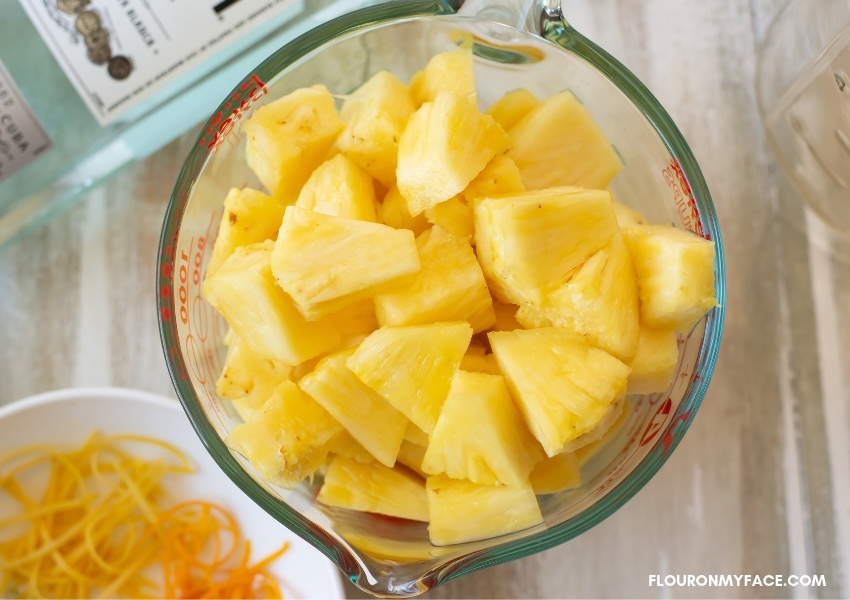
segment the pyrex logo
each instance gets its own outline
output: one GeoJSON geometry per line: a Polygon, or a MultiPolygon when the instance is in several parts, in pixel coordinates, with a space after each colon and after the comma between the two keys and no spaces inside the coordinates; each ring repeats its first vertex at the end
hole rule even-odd
{"type": "Polygon", "coordinates": [[[233,130],[236,121],[242,118],[255,102],[269,92],[266,85],[256,74],[252,74],[223,106],[224,110],[218,112],[212,119],[199,143],[203,147],[213,150],[219,146],[233,130]],[[213,136],[209,140],[207,136],[213,136]]]}

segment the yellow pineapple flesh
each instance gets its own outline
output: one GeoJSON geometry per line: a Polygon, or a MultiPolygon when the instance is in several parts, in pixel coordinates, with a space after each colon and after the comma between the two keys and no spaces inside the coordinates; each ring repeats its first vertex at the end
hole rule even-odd
{"type": "Polygon", "coordinates": [[[246,139],[246,162],[272,196],[288,203],[293,201],[312,172],[324,159],[344,126],[336,108],[334,99],[324,86],[317,85],[307,88],[302,88],[259,108],[242,126],[246,139]]]}
{"type": "Polygon", "coordinates": [[[399,139],[409,119],[415,111],[413,100],[407,86],[388,71],[379,71],[346,98],[340,110],[340,115],[346,125],[335,144],[342,152],[388,189],[395,181],[399,139]]]}
{"type": "Polygon", "coordinates": [[[520,485],[527,481],[532,468],[543,456],[539,445],[529,431],[520,412],[515,405],[501,376],[458,370],[452,380],[451,387],[433,432],[421,466],[423,471],[432,474],[444,473],[454,479],[466,479],[474,483],[488,485],[520,485]]]}
{"type": "Polygon", "coordinates": [[[415,444],[407,440],[403,440],[398,454],[397,461],[409,468],[424,478],[429,475],[422,470],[422,462],[427,447],[415,444]]]}
{"type": "Polygon", "coordinates": [[[429,477],[426,481],[427,500],[430,518],[429,531],[431,541],[434,545],[441,546],[483,540],[523,530],[542,523],[542,515],[531,485],[528,481],[516,486],[501,485],[497,486],[475,484],[467,480],[455,480],[441,474],[429,477]]]}
{"type": "Polygon", "coordinates": [[[280,231],[271,256],[271,269],[280,287],[289,294],[302,314],[309,319],[316,319],[398,284],[407,276],[419,271],[420,265],[414,236],[411,231],[394,229],[382,224],[326,215],[291,206],[286,209],[280,231]]]}
{"type": "Polygon", "coordinates": [[[379,327],[373,300],[367,298],[356,302],[328,315],[328,318],[334,326],[337,331],[343,338],[363,334],[368,335],[379,327]]]}
{"type": "Polygon", "coordinates": [[[234,252],[202,285],[203,296],[224,318],[240,338],[258,355],[279,360],[288,365],[295,366],[332,348],[340,342],[340,336],[328,320],[306,321],[287,294],[275,283],[270,266],[273,242],[268,241],[237,248],[234,252]]]}
{"type": "Polygon", "coordinates": [[[316,402],[303,394],[292,381],[284,381],[276,388],[260,410],[246,421],[234,427],[225,439],[228,446],[248,459],[264,478],[274,484],[291,489],[304,479],[312,476],[326,460],[333,438],[343,430],[342,426],[316,402]]]}
{"type": "Polygon", "coordinates": [[[304,376],[298,384],[301,389],[321,405],[350,433],[352,437],[382,464],[391,468],[394,464],[409,420],[394,408],[380,395],[364,383],[346,367],[346,361],[354,351],[348,350],[333,354],[321,360],[312,372],[304,376]]]}
{"type": "Polygon", "coordinates": [[[572,453],[601,440],[618,421],[623,412],[626,402],[625,391],[612,403],[600,421],[594,428],[569,442],[564,448],[563,452],[572,453]]]}
{"type": "Polygon", "coordinates": [[[332,439],[328,448],[330,454],[343,456],[361,463],[370,463],[375,461],[375,457],[358,442],[347,430],[344,430],[332,439]]]}
{"type": "Polygon", "coordinates": [[[673,382],[679,357],[677,334],[674,329],[653,329],[646,327],[641,327],[636,354],[629,363],[632,370],[628,379],[627,394],[648,394],[665,392],[673,382]]]}
{"type": "Polygon", "coordinates": [[[372,176],[344,155],[338,154],[317,167],[302,188],[295,205],[303,209],[312,210],[320,213],[353,219],[373,222],[377,221],[377,204],[372,176]]]}
{"type": "Polygon", "coordinates": [[[453,92],[441,92],[434,101],[423,104],[411,118],[400,139],[396,174],[398,188],[407,201],[409,213],[414,216],[462,192],[495,156],[506,151],[511,142],[507,134],[490,116],[480,113],[472,101],[453,92]]]}
{"type": "Polygon", "coordinates": [[[409,421],[404,436],[404,440],[423,447],[427,447],[429,440],[429,434],[418,427],[411,421],[409,421]]]}
{"type": "Polygon", "coordinates": [[[390,468],[376,462],[364,464],[338,455],[329,463],[322,486],[317,496],[317,501],[328,506],[373,513],[417,521],[427,522],[429,518],[425,484],[421,477],[402,466],[390,468]]]}
{"type": "Polygon", "coordinates": [[[530,112],[541,104],[541,101],[529,91],[525,89],[517,89],[506,93],[489,107],[486,112],[490,115],[507,131],[530,112]]]}
{"type": "Polygon", "coordinates": [[[579,461],[574,453],[564,452],[551,457],[545,457],[535,464],[529,478],[530,482],[535,494],[540,495],[552,494],[579,487],[581,483],[581,477],[579,461]]]}
{"type": "Polygon", "coordinates": [[[429,222],[440,227],[451,234],[468,242],[472,240],[474,233],[474,228],[472,210],[461,195],[457,195],[422,212],[429,222]]]}
{"type": "Polygon", "coordinates": [[[544,295],[564,283],[571,271],[604,247],[619,230],[608,192],[567,187],[543,190],[485,199],[475,204],[474,211],[477,255],[494,295],[502,302],[517,304],[541,301],[544,295]]]}
{"type": "Polygon", "coordinates": [[[593,189],[605,189],[622,167],[622,162],[612,146],[586,109],[571,92],[566,91],[550,96],[511,127],[508,132],[513,142],[508,154],[515,162],[520,171],[527,190],[534,190],[552,187],[573,185],[593,189]]]}
{"type": "Polygon", "coordinates": [[[399,229],[409,229],[417,236],[431,226],[423,212],[414,217],[410,213],[407,206],[407,202],[396,186],[392,186],[387,192],[378,210],[380,221],[391,227],[399,229]]]}
{"type": "Polygon", "coordinates": [[[469,207],[473,207],[478,200],[485,198],[508,194],[513,194],[526,191],[521,179],[520,172],[511,158],[505,155],[496,155],[467,186],[461,194],[469,207]]]}
{"type": "Polygon", "coordinates": [[[553,327],[509,332],[490,332],[488,336],[501,372],[530,429],[550,457],[563,451],[568,443],[596,427],[605,415],[611,405],[625,390],[629,367],[603,350],[591,346],[581,335],[566,329],[553,327]]]}
{"type": "Polygon", "coordinates": [[[214,272],[233,252],[237,247],[276,239],[285,206],[281,201],[252,188],[231,188],[224,201],[223,213],[206,271],[207,276],[214,272]]]}
{"type": "Polygon", "coordinates": [[[649,223],[648,219],[639,211],[615,199],[612,194],[612,203],[618,224],[621,229],[635,225],[644,225],[649,223]]]}
{"type": "Polygon", "coordinates": [[[441,92],[449,91],[466,98],[472,102],[476,102],[476,85],[474,76],[473,55],[471,48],[459,48],[454,50],[437,54],[431,57],[424,69],[418,72],[411,78],[410,87],[411,95],[416,105],[434,101],[441,92]]]}
{"type": "Polygon", "coordinates": [[[591,344],[601,348],[627,363],[635,354],[640,328],[637,283],[630,255],[621,233],[616,233],[607,246],[592,256],[578,268],[566,283],[546,296],[542,302],[522,304],[516,314],[516,320],[526,328],[555,326],[571,329],[585,336],[591,344]]]}
{"type": "Polygon", "coordinates": [[[216,392],[221,398],[232,401],[233,406],[240,417],[246,420],[255,412],[260,409],[276,387],[285,380],[289,379],[294,369],[281,361],[260,356],[253,352],[243,340],[234,334],[230,341],[222,370],[216,382],[216,392]]]}
{"type": "Polygon", "coordinates": [[[468,321],[476,333],[492,326],[495,321],[491,298],[480,266],[470,245],[439,227],[435,226],[420,235],[416,240],[421,269],[413,280],[391,292],[375,296],[374,301],[378,323],[382,326],[401,326],[454,321],[468,321]]]}
{"type": "Polygon", "coordinates": [[[639,293],[641,323],[652,328],[672,328],[684,333],[688,333],[706,312],[717,305],[714,287],[714,243],[690,231],[663,225],[630,226],[623,231],[636,273],[639,293]]]}
{"type": "Polygon", "coordinates": [[[398,410],[429,435],[433,430],[450,388],[451,381],[469,344],[472,334],[472,327],[466,322],[456,322],[402,327],[382,327],[366,338],[348,360],[347,365],[361,380],[384,397],[398,410]]]}

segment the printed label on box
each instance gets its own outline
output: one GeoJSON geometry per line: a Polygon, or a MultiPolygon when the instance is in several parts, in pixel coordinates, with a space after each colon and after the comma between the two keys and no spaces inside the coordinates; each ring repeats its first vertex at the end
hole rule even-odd
{"type": "Polygon", "coordinates": [[[52,147],[52,142],[26,101],[2,62],[0,62],[0,182],[42,155],[52,147]]]}

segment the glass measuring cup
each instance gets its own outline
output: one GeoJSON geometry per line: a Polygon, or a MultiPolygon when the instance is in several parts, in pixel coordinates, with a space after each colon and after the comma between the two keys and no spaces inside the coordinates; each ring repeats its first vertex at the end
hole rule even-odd
{"type": "Polygon", "coordinates": [[[625,167],[610,185],[613,193],[657,223],[669,222],[716,241],[716,295],[721,308],[725,302],[723,250],[713,205],[697,163],[672,120],[645,87],[619,63],[571,27],[562,15],[557,1],[454,2],[433,0],[384,3],[360,10],[322,26],[282,48],[244,79],[206,124],[179,177],[165,217],[158,266],[158,310],[163,347],[178,397],[208,450],[238,486],[289,529],[308,540],[335,562],[356,586],[378,596],[411,596],[480,568],[526,556],[568,541],[611,515],[649,481],[674,450],[696,414],[714,368],[722,330],[723,308],[714,309],[687,335],[680,337],[680,361],[675,381],[666,393],[631,398],[629,413],[617,431],[582,467],[582,487],[539,498],[545,523],[527,530],[479,542],[439,547],[430,544],[425,526],[324,507],[314,501],[321,478],[288,492],[267,483],[240,456],[231,452],[221,440],[241,420],[214,392],[223,361],[225,324],[201,296],[200,285],[228,188],[260,184],[245,163],[241,124],[261,103],[318,82],[337,94],[346,94],[382,68],[407,81],[434,54],[468,41],[473,47],[479,103],[484,108],[510,90],[523,87],[542,98],[569,87],[585,105],[622,157],[625,167]]]}
{"type": "Polygon", "coordinates": [[[760,112],[773,150],[778,162],[798,193],[821,219],[838,231],[850,237],[850,0],[792,0],[778,14],[770,26],[759,50],[757,87],[760,112]]]}

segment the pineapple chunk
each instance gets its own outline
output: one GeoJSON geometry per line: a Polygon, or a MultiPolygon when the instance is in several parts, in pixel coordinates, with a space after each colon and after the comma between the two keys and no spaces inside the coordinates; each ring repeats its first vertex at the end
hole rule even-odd
{"type": "Polygon", "coordinates": [[[572,185],[594,189],[605,189],[623,166],[616,152],[585,108],[571,92],[565,91],[551,96],[529,112],[508,131],[514,143],[507,154],[514,160],[522,175],[523,182],[528,190],[533,190],[572,185]]]}
{"type": "Polygon", "coordinates": [[[552,494],[579,487],[581,483],[580,465],[575,453],[565,452],[551,457],[545,457],[535,465],[530,475],[530,483],[536,495],[552,494]]]}
{"type": "Polygon", "coordinates": [[[333,324],[338,333],[344,338],[363,334],[367,335],[376,330],[379,326],[375,310],[374,302],[370,299],[364,299],[349,305],[340,310],[330,314],[328,318],[333,324]]]}
{"type": "Polygon", "coordinates": [[[492,328],[496,331],[511,331],[522,328],[516,317],[518,312],[518,306],[511,304],[504,304],[495,300],[493,304],[496,317],[496,325],[492,328]]]}
{"type": "Polygon", "coordinates": [[[501,375],[497,364],[495,358],[492,354],[477,354],[468,352],[464,356],[459,367],[461,370],[482,373],[487,373],[491,375],[501,375]]]}
{"type": "Polygon", "coordinates": [[[378,323],[382,326],[401,326],[454,321],[468,321],[474,332],[484,331],[495,323],[492,301],[480,266],[469,244],[435,226],[420,235],[416,240],[421,268],[415,279],[391,292],[375,296],[374,301],[378,323]]]}
{"type": "Polygon", "coordinates": [[[387,188],[394,184],[399,140],[408,120],[416,110],[407,86],[387,71],[381,71],[373,76],[350,95],[343,104],[339,114],[347,125],[335,143],[341,151],[387,188]]]}
{"type": "Polygon", "coordinates": [[[243,420],[248,420],[253,413],[259,410],[277,386],[282,382],[290,378],[294,368],[278,360],[266,358],[255,354],[242,339],[234,335],[229,344],[222,371],[216,382],[216,392],[220,398],[232,401],[233,407],[243,420]]]}
{"type": "Polygon", "coordinates": [[[564,452],[570,453],[575,452],[589,445],[600,441],[617,422],[622,414],[625,403],[625,393],[623,393],[610,405],[607,411],[600,421],[597,426],[565,445],[564,452]]]}
{"type": "Polygon", "coordinates": [[[524,89],[518,89],[506,93],[504,96],[492,104],[486,112],[490,115],[507,131],[534,109],[538,107],[542,102],[528,90],[524,89]]]}
{"type": "Polygon", "coordinates": [[[414,236],[410,231],[393,229],[384,225],[322,214],[292,206],[286,209],[280,231],[271,256],[271,269],[281,288],[289,294],[302,314],[309,319],[316,319],[399,284],[409,275],[419,271],[420,267],[414,236]]]}
{"type": "Polygon", "coordinates": [[[644,225],[649,223],[648,219],[639,211],[616,200],[612,194],[612,203],[618,224],[622,230],[623,229],[636,225],[644,225]]]}
{"type": "Polygon", "coordinates": [[[328,320],[307,321],[299,312],[288,295],[276,285],[270,267],[273,243],[269,241],[237,248],[234,252],[202,285],[203,296],[224,318],[237,334],[258,355],[279,360],[285,364],[295,366],[336,346],[340,340],[339,335],[328,320]]]}
{"type": "Polygon", "coordinates": [[[329,445],[329,453],[342,456],[356,461],[362,463],[370,463],[375,461],[374,456],[353,438],[348,431],[344,430],[334,438],[329,445]]]}
{"type": "Polygon", "coordinates": [[[627,394],[648,394],[665,392],[673,382],[679,358],[677,335],[675,329],[652,329],[643,326],[640,331],[636,354],[629,363],[632,369],[627,382],[627,394]]]}
{"type": "Polygon", "coordinates": [[[394,408],[382,397],[358,379],[344,364],[354,351],[348,350],[325,357],[315,368],[313,372],[306,375],[299,381],[299,387],[327,410],[351,435],[356,441],[373,455],[382,465],[393,467],[409,420],[394,408]]]}
{"type": "Polygon", "coordinates": [[[478,200],[485,198],[508,194],[514,194],[526,191],[518,169],[512,159],[504,155],[497,155],[485,167],[468,185],[461,194],[468,206],[473,207],[478,200]]]}
{"type": "Polygon", "coordinates": [[[338,455],[330,462],[322,485],[316,499],[325,505],[412,520],[427,522],[429,518],[427,501],[424,482],[419,476],[403,467],[389,468],[377,462],[364,464],[338,455]]]}
{"type": "Polygon", "coordinates": [[[413,217],[410,213],[407,206],[407,202],[396,186],[392,186],[387,192],[378,210],[380,219],[383,223],[391,227],[399,229],[409,229],[417,236],[431,226],[423,213],[413,217]]]}
{"type": "Polygon", "coordinates": [[[714,263],[715,251],[713,242],[687,230],[661,225],[646,225],[626,228],[623,232],[633,261],[638,283],[641,323],[652,328],[672,328],[684,333],[689,332],[708,310],[718,305],[715,298],[714,283],[714,263]]]}
{"type": "Polygon", "coordinates": [[[462,192],[495,156],[507,150],[511,141],[507,134],[490,116],[481,114],[473,102],[453,92],[441,92],[433,102],[426,102],[411,118],[400,139],[397,170],[397,186],[407,201],[409,213],[414,216],[462,192]]]}
{"type": "Polygon", "coordinates": [[[424,215],[429,222],[440,227],[454,236],[470,242],[474,234],[474,228],[472,211],[470,207],[461,196],[455,196],[424,211],[424,215]]]}
{"type": "Polygon", "coordinates": [[[550,457],[563,451],[568,443],[596,427],[605,415],[612,403],[624,392],[630,368],[603,350],[590,346],[582,336],[566,329],[558,328],[542,328],[507,332],[490,332],[488,336],[499,366],[513,397],[517,402],[529,428],[550,457]]]}
{"type": "Polygon", "coordinates": [[[405,432],[404,439],[405,440],[419,446],[426,447],[429,443],[429,435],[418,427],[411,421],[409,421],[405,432]]]}
{"type": "Polygon", "coordinates": [[[603,191],[574,188],[554,188],[501,197],[484,199],[476,204],[474,211],[478,259],[491,285],[491,291],[501,302],[517,304],[542,301],[544,295],[564,283],[570,272],[607,244],[618,230],[609,194],[603,191]]]}
{"type": "Polygon", "coordinates": [[[337,113],[334,99],[324,85],[317,85],[307,88],[303,88],[259,108],[242,126],[247,138],[245,151],[247,163],[272,196],[290,204],[294,200],[312,172],[324,159],[345,125],[337,113]]]}
{"type": "Polygon", "coordinates": [[[603,349],[626,363],[635,355],[640,328],[637,284],[631,258],[621,233],[617,233],[606,247],[589,258],[564,285],[549,294],[541,304],[523,304],[516,313],[516,320],[526,328],[554,326],[571,329],[585,336],[591,344],[603,349]]]}
{"type": "Polygon", "coordinates": [[[465,479],[481,485],[520,485],[526,482],[533,467],[543,456],[539,446],[527,428],[519,411],[514,404],[502,376],[458,370],[452,380],[450,390],[430,439],[421,467],[423,471],[432,474],[444,473],[453,479],[465,479]]]}
{"type": "Polygon", "coordinates": [[[426,451],[426,447],[415,444],[407,440],[403,440],[398,454],[397,461],[409,468],[424,478],[429,475],[422,470],[422,461],[426,451]]]}
{"type": "Polygon", "coordinates": [[[285,206],[280,201],[252,188],[231,188],[224,201],[223,212],[217,235],[206,271],[206,277],[214,272],[233,252],[237,247],[276,239],[285,206]]]}
{"type": "MultiPolygon", "coordinates": [[[[302,188],[295,205],[300,208],[334,216],[373,222],[377,222],[377,202],[372,178],[368,173],[344,155],[338,154],[317,167],[302,188]]],[[[281,210],[281,220],[284,215],[281,210]]]]}
{"type": "Polygon", "coordinates": [[[348,360],[347,365],[362,381],[380,394],[418,427],[429,434],[433,431],[450,387],[451,381],[469,344],[473,331],[468,323],[458,322],[402,327],[382,327],[368,337],[348,360]]]}
{"type": "Polygon", "coordinates": [[[476,102],[476,85],[474,76],[473,57],[471,46],[437,54],[431,58],[424,69],[418,72],[411,78],[410,87],[411,96],[417,106],[434,101],[441,92],[449,91],[466,98],[472,102],[476,102]]]}
{"type": "Polygon", "coordinates": [[[247,458],[266,480],[289,489],[293,488],[306,477],[310,477],[325,462],[332,440],[344,429],[319,404],[303,394],[292,381],[284,381],[277,387],[261,409],[247,421],[234,427],[225,440],[229,447],[247,458]]]}
{"type": "Polygon", "coordinates": [[[466,480],[453,480],[442,474],[429,477],[426,481],[427,500],[430,518],[429,531],[432,544],[440,546],[476,541],[517,532],[540,524],[544,521],[532,487],[528,482],[515,486],[502,485],[498,486],[479,485],[466,480]]]}

